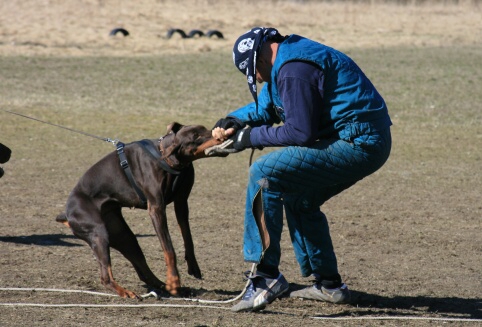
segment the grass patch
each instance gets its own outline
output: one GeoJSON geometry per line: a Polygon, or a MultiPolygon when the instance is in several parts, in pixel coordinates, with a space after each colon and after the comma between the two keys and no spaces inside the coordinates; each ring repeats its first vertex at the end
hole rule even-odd
{"type": "MultiPolygon", "coordinates": [[[[212,52],[202,54],[133,58],[90,57],[74,58],[4,57],[0,60],[0,108],[10,110],[103,137],[118,138],[125,142],[146,138],[161,137],[170,121],[211,126],[221,116],[251,100],[244,78],[232,65],[230,52],[212,52]]],[[[406,183],[424,184],[429,177],[446,187],[453,187],[462,179],[474,195],[481,180],[480,172],[482,140],[480,106],[482,95],[477,87],[482,81],[482,49],[478,47],[436,48],[357,49],[348,52],[359,64],[386,99],[393,122],[393,152],[386,169],[387,178],[395,184],[406,183]]],[[[65,157],[67,161],[58,163],[75,180],[80,174],[73,166],[78,148],[82,149],[80,159],[81,166],[85,168],[99,158],[99,153],[106,153],[113,149],[95,140],[54,127],[2,112],[2,142],[14,148],[14,158],[30,157],[36,169],[48,169],[61,153],[67,153],[73,144],[77,144],[75,151],[65,157]]],[[[244,181],[247,157],[243,154],[226,159],[237,172],[236,180],[244,181]]]]}

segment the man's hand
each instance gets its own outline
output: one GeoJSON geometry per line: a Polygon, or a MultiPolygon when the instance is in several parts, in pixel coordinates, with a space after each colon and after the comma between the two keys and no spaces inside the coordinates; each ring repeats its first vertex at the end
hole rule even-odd
{"type": "Polygon", "coordinates": [[[219,119],[214,126],[213,129],[219,127],[226,130],[230,128],[235,128],[233,129],[238,130],[243,128],[247,125],[245,123],[237,118],[233,117],[227,117],[225,118],[219,119]]]}
{"type": "Polygon", "coordinates": [[[212,134],[213,138],[218,139],[216,140],[224,141],[229,138],[236,133],[234,128],[229,128],[226,130],[220,127],[216,127],[212,130],[212,134]]]}
{"type": "MultiPolygon", "coordinates": [[[[250,138],[251,128],[246,128],[236,131],[233,127],[226,130],[218,127],[212,130],[213,137],[221,141],[225,141],[220,145],[214,146],[205,150],[206,156],[225,155],[242,151],[248,148],[253,148],[250,138]]],[[[264,149],[261,146],[256,148],[260,150],[264,149]]]]}

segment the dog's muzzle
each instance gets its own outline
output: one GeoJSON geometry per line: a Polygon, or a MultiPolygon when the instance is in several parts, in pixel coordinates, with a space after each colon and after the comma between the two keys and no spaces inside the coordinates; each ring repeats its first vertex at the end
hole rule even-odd
{"type": "Polygon", "coordinates": [[[232,147],[234,142],[232,139],[227,139],[227,140],[220,144],[215,145],[207,148],[203,151],[207,157],[220,156],[226,156],[232,153],[240,152],[232,147]]]}

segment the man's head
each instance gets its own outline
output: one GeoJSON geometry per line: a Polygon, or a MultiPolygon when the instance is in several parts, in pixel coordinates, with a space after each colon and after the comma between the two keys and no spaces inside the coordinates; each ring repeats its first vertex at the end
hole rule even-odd
{"type": "Polygon", "coordinates": [[[276,42],[281,42],[286,38],[273,28],[255,27],[239,37],[235,43],[233,49],[233,62],[240,72],[246,75],[249,89],[257,105],[257,92],[256,81],[262,82],[268,80],[269,80],[268,67],[264,66],[265,58],[259,59],[260,50],[267,41],[276,42]],[[259,70],[257,72],[257,63],[261,65],[259,70]]]}

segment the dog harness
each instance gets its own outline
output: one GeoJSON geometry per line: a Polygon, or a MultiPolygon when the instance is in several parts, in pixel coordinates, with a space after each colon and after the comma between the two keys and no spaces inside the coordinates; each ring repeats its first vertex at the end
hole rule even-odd
{"type": "MultiPolygon", "coordinates": [[[[181,172],[170,167],[165,161],[162,157],[162,153],[153,145],[151,141],[144,139],[144,140],[133,142],[139,144],[143,150],[144,150],[158,162],[162,169],[167,172],[171,174],[175,175],[172,189],[173,193],[176,190],[178,177],[181,172]]],[[[124,150],[125,144],[118,141],[116,150],[120,161],[120,165],[123,169],[131,185],[137,194],[141,201],[143,205],[147,205],[147,200],[144,194],[135,181],[130,167],[126,156],[124,150]]]]}
{"type": "Polygon", "coordinates": [[[137,185],[133,177],[133,175],[128,163],[124,150],[125,144],[121,142],[117,142],[117,153],[119,157],[121,167],[122,167],[131,185],[134,189],[139,197],[143,205],[147,205],[147,200],[145,196],[138,186],[137,185]]]}

